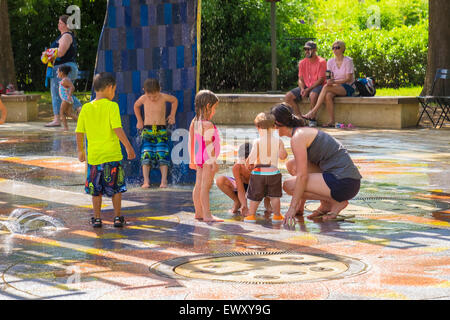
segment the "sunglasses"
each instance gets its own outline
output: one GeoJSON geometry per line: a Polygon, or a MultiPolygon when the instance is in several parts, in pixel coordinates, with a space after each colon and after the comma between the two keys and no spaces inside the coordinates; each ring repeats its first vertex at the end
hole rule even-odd
{"type": "Polygon", "coordinates": [[[310,51],[314,49],[311,48],[304,48],[304,51],[310,51]]]}
{"type": "Polygon", "coordinates": [[[342,47],[338,46],[334,46],[333,48],[332,46],[332,50],[338,50],[342,47]]]}

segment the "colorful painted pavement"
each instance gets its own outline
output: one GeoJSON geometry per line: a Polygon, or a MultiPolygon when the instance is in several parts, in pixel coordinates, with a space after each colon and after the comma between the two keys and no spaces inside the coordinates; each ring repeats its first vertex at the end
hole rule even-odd
{"type": "MultiPolygon", "coordinates": [[[[343,213],[356,216],[345,221],[320,223],[305,218],[319,204],[314,201],[307,202],[305,215],[293,229],[274,224],[265,215],[261,205],[257,224],[242,223],[242,217],[229,214],[230,202],[214,185],[211,193],[213,215],[226,219],[223,223],[208,224],[194,220],[190,185],[174,186],[162,191],[156,187],[144,191],[137,185],[130,185],[123,198],[123,212],[129,224],[123,229],[115,229],[112,224],[113,214],[111,202],[105,198],[103,209],[104,227],[95,230],[87,223],[91,215],[91,198],[83,193],[85,166],[77,161],[74,135],[50,128],[44,129],[41,122],[24,124],[7,124],[0,126],[0,299],[311,299],[450,299],[450,151],[447,130],[344,130],[334,129],[326,130],[346,145],[364,177],[360,193],[343,213]]],[[[254,127],[220,128],[223,137],[221,174],[231,175],[231,165],[236,158],[238,144],[257,137],[254,127]]],[[[287,210],[291,197],[282,196],[282,211],[287,210]]],[[[288,176],[282,163],[284,178],[288,176]]]]}

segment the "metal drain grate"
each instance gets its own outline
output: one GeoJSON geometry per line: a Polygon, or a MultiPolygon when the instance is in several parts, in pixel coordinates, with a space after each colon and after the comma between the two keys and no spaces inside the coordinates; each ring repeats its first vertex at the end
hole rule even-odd
{"type": "Polygon", "coordinates": [[[150,267],[150,271],[161,276],[177,279],[189,279],[243,283],[250,284],[267,284],[288,283],[322,281],[342,278],[359,274],[367,271],[367,265],[359,260],[346,257],[328,254],[315,254],[287,251],[264,251],[260,252],[231,252],[212,255],[181,257],[156,263],[150,267]]]}

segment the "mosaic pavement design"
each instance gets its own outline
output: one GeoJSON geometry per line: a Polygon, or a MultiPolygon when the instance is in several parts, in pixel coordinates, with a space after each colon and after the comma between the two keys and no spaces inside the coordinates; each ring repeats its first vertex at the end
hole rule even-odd
{"type": "MultiPolygon", "coordinates": [[[[123,213],[129,224],[122,230],[114,228],[111,202],[104,199],[103,229],[93,229],[88,223],[91,213],[90,197],[83,194],[84,166],[77,161],[73,133],[64,134],[53,128],[43,128],[42,123],[8,124],[0,126],[0,299],[288,299],[448,299],[450,295],[450,173],[450,151],[448,143],[448,130],[327,130],[348,147],[364,178],[361,192],[342,213],[355,216],[344,221],[321,223],[306,218],[319,204],[313,201],[307,202],[305,214],[293,229],[272,223],[260,207],[256,224],[245,224],[240,216],[227,213],[232,204],[214,185],[211,192],[213,214],[226,220],[222,223],[208,224],[194,220],[190,185],[173,185],[167,190],[141,190],[138,185],[129,185],[129,191],[124,194],[123,213]],[[25,228],[20,233],[12,233],[5,227],[13,210],[24,209],[15,221],[25,228]],[[44,217],[60,222],[62,226],[31,219],[44,217]],[[315,259],[316,266],[301,264],[315,259]],[[220,273],[226,278],[210,276],[220,273]],[[25,217],[24,213],[36,213],[25,217]]],[[[220,174],[231,174],[231,164],[235,159],[237,146],[245,140],[225,138],[223,148],[227,163],[221,165],[220,174]]],[[[282,210],[286,211],[291,197],[283,195],[282,210]]],[[[254,127],[246,129],[250,140],[257,136],[254,127]]],[[[237,128],[220,128],[223,133],[237,128]]]]}

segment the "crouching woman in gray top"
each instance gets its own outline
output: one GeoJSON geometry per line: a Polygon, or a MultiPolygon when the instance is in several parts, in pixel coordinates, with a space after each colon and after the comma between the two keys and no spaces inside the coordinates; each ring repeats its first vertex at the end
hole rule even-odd
{"type": "Polygon", "coordinates": [[[279,136],[286,136],[291,138],[291,148],[295,159],[288,161],[287,168],[291,175],[295,176],[283,182],[283,188],[292,198],[289,209],[285,215],[284,223],[294,224],[296,214],[303,215],[305,200],[320,200],[321,206],[307,218],[314,218],[321,217],[325,220],[335,219],[340,212],[348,205],[348,201],[359,193],[361,176],[357,168],[354,164],[347,151],[340,142],[328,134],[315,128],[305,127],[304,121],[293,114],[291,107],[285,104],[280,104],[272,107],[271,112],[276,118],[275,124],[279,131],[279,136]]]}

